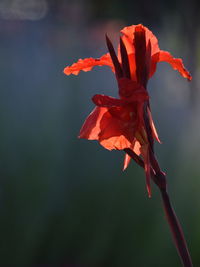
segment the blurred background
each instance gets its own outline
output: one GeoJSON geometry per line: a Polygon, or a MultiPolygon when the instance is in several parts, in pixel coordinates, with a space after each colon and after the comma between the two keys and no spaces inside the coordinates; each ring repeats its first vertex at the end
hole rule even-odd
{"type": "Polygon", "coordinates": [[[161,49],[169,51],[176,57],[181,57],[193,76],[191,84],[165,63],[159,63],[156,74],[150,81],[148,86],[151,97],[153,116],[163,145],[156,145],[157,156],[163,169],[168,175],[169,192],[178,215],[182,224],[195,266],[200,266],[200,166],[199,162],[200,136],[200,92],[199,88],[200,58],[200,26],[198,1],[171,0],[167,1],[73,0],[0,0],[0,7],[0,110],[0,151],[1,155],[0,166],[0,266],[41,266],[82,267],[95,266],[174,267],[181,266],[163,212],[159,192],[154,185],[152,199],[148,199],[143,172],[133,161],[124,173],[122,169],[124,152],[116,151],[110,152],[102,148],[97,142],[76,139],[84,120],[93,108],[91,97],[98,92],[114,96],[118,93],[114,74],[106,67],[96,67],[92,72],[82,73],[77,77],[63,75],[63,68],[80,58],[91,57],[99,57],[107,51],[105,43],[105,32],[116,45],[119,39],[119,30],[125,26],[141,23],[150,28],[158,38],[161,49]]]}

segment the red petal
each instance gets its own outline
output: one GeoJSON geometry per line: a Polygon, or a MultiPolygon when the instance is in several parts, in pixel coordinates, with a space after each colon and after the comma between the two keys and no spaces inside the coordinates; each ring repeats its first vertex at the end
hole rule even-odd
{"type": "MultiPolygon", "coordinates": [[[[139,156],[141,152],[140,153],[141,147],[140,143],[136,140],[134,142],[134,145],[132,145],[131,150],[133,150],[135,154],[139,156]]],[[[124,163],[123,170],[125,170],[128,166],[130,162],[131,158],[128,154],[125,154],[124,163]]]]}
{"type": "Polygon", "coordinates": [[[91,70],[94,66],[101,66],[105,65],[110,66],[113,70],[113,66],[112,61],[109,54],[106,54],[101,57],[102,58],[96,59],[92,58],[80,59],[75,63],[70,66],[65,67],[64,72],[66,75],[75,74],[73,75],[78,75],[81,70],[86,72],[91,70]]]}
{"type": "Polygon", "coordinates": [[[149,118],[150,125],[153,135],[154,138],[160,143],[161,143],[160,139],[159,139],[157,131],[153,121],[152,115],[150,110],[148,106],[147,109],[147,110],[149,118]]]}
{"type": "Polygon", "coordinates": [[[100,123],[101,120],[103,115],[107,112],[108,109],[106,108],[100,107],[96,107],[90,114],[85,121],[80,131],[79,138],[84,138],[90,140],[98,140],[99,138],[99,133],[101,132],[100,123]]]}
{"type": "Polygon", "coordinates": [[[122,150],[131,147],[133,142],[135,138],[134,136],[135,130],[135,125],[133,121],[127,121],[122,119],[129,116],[129,110],[126,111],[126,108],[122,108],[120,111],[120,108],[116,108],[96,107],[88,117],[84,123],[81,129],[79,137],[91,140],[98,140],[102,146],[109,150],[115,149],[122,150]],[[114,114],[114,115],[110,113],[110,108],[114,114]]]}
{"type": "Polygon", "coordinates": [[[123,171],[127,168],[130,162],[131,158],[128,154],[125,154],[124,160],[123,171]]]}
{"type": "Polygon", "coordinates": [[[148,65],[150,65],[150,61],[151,56],[159,52],[160,50],[158,45],[158,41],[154,34],[147,28],[140,24],[136,25],[134,25],[126,27],[121,30],[122,35],[123,34],[122,38],[126,48],[128,54],[130,67],[131,75],[132,80],[136,80],[136,72],[135,53],[135,48],[134,44],[135,38],[135,34],[136,30],[145,32],[146,46],[147,53],[146,56],[146,66],[148,71],[148,65]]]}
{"type": "Polygon", "coordinates": [[[104,139],[101,138],[100,143],[103,147],[109,150],[117,149],[118,150],[124,150],[125,148],[129,148],[131,145],[130,141],[123,135],[120,135],[116,136],[112,136],[108,138],[104,139]]]}
{"type": "Polygon", "coordinates": [[[123,150],[123,149],[132,147],[132,143],[134,142],[135,138],[134,133],[135,135],[135,121],[131,119],[130,110],[129,108],[123,107],[114,107],[109,109],[108,108],[108,112],[104,114],[104,115],[101,120],[100,127],[101,127],[101,131],[99,135],[99,140],[101,144],[102,145],[106,148],[110,150],[114,149],[123,150]]]}
{"type": "Polygon", "coordinates": [[[134,33],[137,27],[137,30],[143,30],[145,31],[146,39],[146,44],[147,46],[150,40],[151,46],[151,55],[152,55],[160,51],[158,44],[158,41],[155,35],[146,27],[140,24],[136,25],[134,25],[126,27],[121,30],[121,33],[125,35],[123,36],[126,36],[126,42],[125,44],[128,51],[128,55],[130,52],[130,54],[135,52],[133,47],[134,33]]]}
{"type": "Polygon", "coordinates": [[[152,59],[151,73],[150,76],[152,76],[156,69],[156,64],[157,62],[161,62],[163,61],[169,63],[172,67],[173,69],[178,70],[181,75],[185,78],[187,78],[189,81],[193,78],[184,66],[182,59],[178,58],[174,58],[169,52],[160,50],[161,51],[153,56],[152,59]]]}
{"type": "Polygon", "coordinates": [[[125,102],[120,99],[117,99],[109,96],[97,94],[98,95],[94,95],[92,99],[95,104],[95,105],[103,107],[110,107],[117,106],[121,106],[125,104],[125,102]]]}

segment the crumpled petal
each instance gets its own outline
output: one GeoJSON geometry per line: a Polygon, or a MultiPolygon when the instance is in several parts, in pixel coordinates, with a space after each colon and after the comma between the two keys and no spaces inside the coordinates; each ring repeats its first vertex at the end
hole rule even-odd
{"type": "Polygon", "coordinates": [[[125,104],[125,101],[121,100],[122,99],[117,99],[113,97],[105,95],[97,94],[92,97],[92,101],[93,101],[95,105],[103,107],[112,107],[121,106],[125,104]]]}
{"type": "Polygon", "coordinates": [[[101,66],[105,65],[110,66],[113,71],[113,66],[112,61],[110,57],[109,53],[108,53],[97,59],[91,58],[80,59],[75,63],[74,63],[70,66],[68,66],[64,68],[64,72],[66,75],[75,74],[73,75],[78,75],[81,70],[86,72],[91,70],[94,66],[101,66]]]}
{"type": "Polygon", "coordinates": [[[174,58],[170,53],[166,51],[160,50],[160,52],[154,55],[153,54],[151,65],[150,77],[153,75],[156,70],[156,64],[159,62],[166,62],[170,64],[174,70],[178,70],[181,75],[185,78],[187,78],[189,81],[193,78],[184,66],[182,59],[178,58],[174,58]]]}
{"type": "Polygon", "coordinates": [[[122,78],[118,80],[119,92],[121,98],[126,100],[128,102],[143,102],[149,99],[148,93],[143,86],[135,81],[125,78],[122,78]]]}

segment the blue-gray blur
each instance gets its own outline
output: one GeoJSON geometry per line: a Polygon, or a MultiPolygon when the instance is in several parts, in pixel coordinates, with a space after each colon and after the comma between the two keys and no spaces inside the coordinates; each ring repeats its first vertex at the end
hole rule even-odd
{"type": "Polygon", "coordinates": [[[153,267],[157,266],[168,267],[181,266],[163,213],[160,196],[156,187],[152,184],[153,198],[148,200],[143,172],[133,161],[125,172],[122,171],[124,153],[117,151],[110,152],[102,148],[97,142],[77,139],[80,128],[84,120],[94,106],[90,99],[94,94],[101,93],[117,96],[117,86],[114,76],[108,67],[97,67],[91,72],[69,77],[63,74],[63,68],[80,58],[100,56],[107,51],[104,38],[106,32],[116,46],[121,28],[127,25],[142,23],[151,29],[159,39],[161,49],[170,51],[174,56],[183,58],[185,65],[194,77],[190,84],[166,63],[160,63],[154,76],[150,81],[148,87],[151,96],[152,110],[162,145],[156,145],[157,156],[162,167],[168,176],[169,192],[178,215],[182,224],[195,266],[200,266],[199,244],[200,240],[200,177],[199,152],[200,148],[199,99],[199,33],[200,29],[198,5],[195,1],[115,1],[100,1],[78,0],[72,1],[40,0],[0,0],[0,126],[0,212],[0,266],[74,266],[153,267]]]}

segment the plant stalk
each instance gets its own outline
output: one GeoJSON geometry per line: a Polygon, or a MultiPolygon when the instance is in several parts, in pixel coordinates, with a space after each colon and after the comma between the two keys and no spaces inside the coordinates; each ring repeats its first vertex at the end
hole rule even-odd
{"type": "MultiPolygon", "coordinates": [[[[164,210],[173,238],[175,245],[182,263],[183,267],[193,267],[193,266],[191,258],[184,235],[183,231],[175,212],[171,204],[169,196],[167,192],[167,190],[166,175],[160,169],[157,161],[154,155],[152,153],[151,155],[152,161],[154,166],[154,170],[151,165],[151,177],[154,182],[158,187],[161,193],[163,204],[164,210]]],[[[142,158],[138,156],[135,152],[130,149],[124,149],[125,153],[127,153],[137,164],[143,168],[144,168],[144,163],[142,158]]]]}

